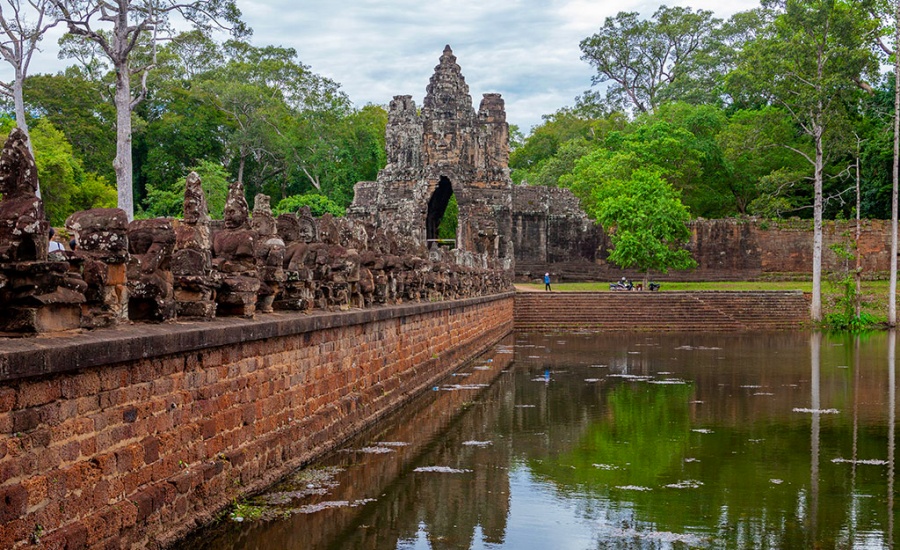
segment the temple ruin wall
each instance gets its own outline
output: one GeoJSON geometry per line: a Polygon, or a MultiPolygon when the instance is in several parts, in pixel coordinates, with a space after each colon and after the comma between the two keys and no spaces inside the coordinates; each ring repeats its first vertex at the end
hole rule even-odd
{"type": "MultiPolygon", "coordinates": [[[[549,271],[555,280],[583,281],[596,280],[615,280],[622,276],[638,278],[643,275],[633,270],[623,270],[607,262],[609,242],[602,229],[586,216],[569,190],[532,186],[515,186],[513,190],[513,238],[515,250],[515,276],[517,280],[536,280],[549,271]]],[[[731,218],[714,220],[699,219],[690,223],[691,239],[687,246],[699,266],[694,270],[652,274],[657,280],[700,281],[810,278],[812,266],[812,220],[763,220],[751,218],[731,218]]],[[[889,269],[890,249],[890,223],[884,220],[862,220],[859,246],[863,275],[868,278],[883,278],[889,269]]],[[[856,222],[843,220],[824,222],[823,270],[838,271],[854,267],[832,250],[833,245],[849,246],[854,241],[856,222]]]]}
{"type": "Polygon", "coordinates": [[[19,548],[39,541],[46,548],[105,547],[151,547],[180,537],[240,497],[264,487],[296,467],[319,456],[502,338],[512,329],[513,295],[505,294],[461,300],[392,306],[339,313],[275,314],[194,323],[121,326],[87,333],[7,340],[0,352],[0,527],[0,548],[19,548]]]}

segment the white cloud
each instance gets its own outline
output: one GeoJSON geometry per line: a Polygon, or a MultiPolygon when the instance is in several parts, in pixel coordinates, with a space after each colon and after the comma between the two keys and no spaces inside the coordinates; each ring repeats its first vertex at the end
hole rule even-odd
{"type": "MultiPolygon", "coordinates": [[[[621,11],[637,11],[648,17],[663,1],[625,0],[613,3],[594,0],[501,0],[490,2],[483,0],[395,0],[391,1],[349,0],[341,3],[311,2],[296,4],[288,0],[238,0],[247,22],[255,29],[254,43],[293,46],[302,60],[316,71],[337,81],[356,104],[387,104],[394,95],[410,94],[420,105],[428,82],[445,44],[450,44],[466,78],[476,108],[482,93],[500,92],[506,100],[508,120],[526,131],[540,122],[541,116],[573,103],[575,98],[589,88],[593,71],[580,57],[579,42],[600,27],[605,19],[621,11]]],[[[696,0],[689,2],[666,2],[670,5],[685,5],[697,9],[710,9],[720,18],[758,6],[758,0],[696,0]]]]}
{"type": "MultiPolygon", "coordinates": [[[[451,45],[466,78],[476,108],[483,93],[498,92],[506,99],[508,121],[526,131],[541,121],[541,116],[574,103],[574,98],[590,88],[591,67],[580,59],[579,42],[600,27],[605,19],[621,11],[639,11],[643,17],[651,15],[664,0],[621,0],[617,2],[594,0],[347,0],[340,2],[318,0],[237,0],[245,21],[255,30],[251,41],[257,45],[279,45],[296,49],[300,60],[316,72],[337,81],[357,106],[368,103],[387,104],[393,96],[409,94],[421,105],[426,86],[445,44],[451,45]]],[[[664,3],[710,10],[725,19],[735,12],[758,6],[758,0],[678,0],[664,3]]],[[[62,29],[43,42],[44,49],[32,63],[31,74],[60,71],[68,62],[56,59],[56,41],[62,29]]],[[[0,80],[11,73],[0,63],[0,80]]]]}

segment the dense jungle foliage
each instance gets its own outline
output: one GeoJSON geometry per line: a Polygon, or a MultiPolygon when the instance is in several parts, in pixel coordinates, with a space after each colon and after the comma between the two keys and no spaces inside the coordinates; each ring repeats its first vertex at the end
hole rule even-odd
{"type": "MultiPolygon", "coordinates": [[[[858,163],[863,217],[889,218],[893,150],[894,78],[891,70],[893,3],[870,0],[763,0],[759,7],[722,21],[710,11],[661,6],[652,15],[621,12],[580,42],[583,60],[595,68],[594,87],[568,106],[548,115],[525,136],[514,127],[510,165],[515,183],[571,187],[591,214],[601,218],[600,200],[609,201],[607,190],[631,182],[666,187],[664,195],[682,203],[691,217],[750,215],[773,217],[811,217],[815,177],[821,177],[826,219],[853,216],[858,163]],[[822,149],[820,174],[815,161],[818,146],[822,149]]],[[[319,212],[341,212],[351,202],[355,182],[374,179],[384,164],[385,108],[375,105],[355,106],[337,83],[314,73],[291,48],[251,45],[244,36],[217,42],[203,25],[158,44],[143,35],[130,55],[133,67],[149,67],[144,94],[131,111],[135,209],[137,215],[178,215],[185,174],[193,168],[204,176],[215,212],[227,182],[242,178],[249,200],[258,192],[269,194],[280,212],[308,204],[319,212]]],[[[116,154],[116,70],[96,43],[71,32],[61,40],[61,53],[74,63],[63,72],[24,77],[23,96],[51,220],[59,225],[72,210],[113,205],[117,178],[112,161],[116,154]]],[[[15,117],[11,99],[0,132],[9,130],[15,117]]]]}

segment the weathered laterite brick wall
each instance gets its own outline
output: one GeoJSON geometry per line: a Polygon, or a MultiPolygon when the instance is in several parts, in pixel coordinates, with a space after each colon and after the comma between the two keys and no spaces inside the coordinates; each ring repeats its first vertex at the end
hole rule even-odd
{"type": "MultiPolygon", "coordinates": [[[[644,274],[635,270],[623,270],[607,261],[610,245],[607,238],[577,207],[577,202],[568,190],[549,190],[545,188],[525,188],[515,187],[516,200],[513,221],[516,232],[516,278],[520,280],[536,280],[549,271],[554,280],[565,281],[601,280],[614,281],[623,276],[639,280],[644,274]]],[[[672,270],[667,274],[653,273],[653,278],[662,281],[711,281],[810,278],[812,273],[813,231],[811,220],[770,220],[730,218],[714,220],[697,219],[690,223],[691,237],[686,247],[697,262],[696,269],[684,271],[672,270]]],[[[886,278],[890,265],[890,222],[885,220],[861,220],[859,249],[863,276],[870,279],[886,278]]],[[[827,272],[855,268],[855,261],[849,263],[832,249],[833,245],[848,247],[854,240],[856,221],[824,221],[822,267],[827,272]]]]}
{"type": "Polygon", "coordinates": [[[45,548],[99,548],[154,547],[166,544],[211,517],[241,495],[262,488],[294,468],[323,453],[501,338],[512,329],[513,295],[507,295],[328,314],[263,316],[256,320],[227,319],[209,323],[132,326],[86,334],[0,342],[0,548],[24,547],[38,541],[45,548]]]}

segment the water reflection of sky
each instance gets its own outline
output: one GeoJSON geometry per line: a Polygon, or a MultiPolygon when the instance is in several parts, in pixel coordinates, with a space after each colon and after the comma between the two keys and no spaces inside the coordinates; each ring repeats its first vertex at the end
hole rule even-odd
{"type": "Polygon", "coordinates": [[[592,547],[596,527],[591,519],[584,517],[577,500],[560,497],[552,484],[534,479],[527,467],[520,465],[510,471],[511,502],[505,546],[509,548],[557,548],[561,550],[574,550],[592,547]]]}
{"type": "Polygon", "coordinates": [[[860,339],[799,333],[715,335],[520,334],[464,368],[417,401],[353,441],[318,465],[338,468],[326,494],[313,495],[280,509],[283,517],[249,525],[224,525],[202,537],[200,548],[532,549],[657,548],[804,548],[808,547],[879,548],[892,546],[896,512],[893,505],[895,371],[890,367],[891,341],[883,333],[860,339]],[[299,514],[317,501],[361,504],[299,514]],[[378,453],[368,451],[384,441],[406,443],[378,453]]]}

